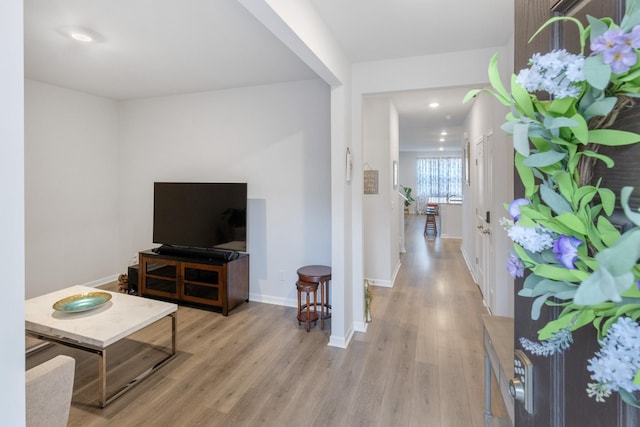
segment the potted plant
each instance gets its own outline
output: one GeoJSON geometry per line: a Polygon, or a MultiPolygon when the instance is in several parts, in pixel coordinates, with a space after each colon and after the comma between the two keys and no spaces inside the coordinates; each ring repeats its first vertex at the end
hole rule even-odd
{"type": "Polygon", "coordinates": [[[409,212],[409,207],[415,200],[412,196],[412,189],[409,187],[403,187],[404,192],[405,196],[404,207],[405,213],[408,214],[409,212]]]}

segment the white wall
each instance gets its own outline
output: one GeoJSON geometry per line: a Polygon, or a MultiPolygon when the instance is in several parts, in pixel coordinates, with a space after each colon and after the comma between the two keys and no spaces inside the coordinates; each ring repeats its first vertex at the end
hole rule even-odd
{"type": "MultiPolygon", "coordinates": [[[[493,239],[494,254],[492,267],[494,278],[492,285],[494,289],[493,302],[487,297],[486,301],[494,315],[513,316],[513,280],[509,275],[506,269],[506,262],[511,243],[506,233],[498,223],[499,218],[505,216],[504,203],[510,202],[513,198],[513,146],[510,136],[500,129],[505,120],[505,116],[508,110],[492,97],[486,94],[480,94],[475,100],[465,124],[465,128],[469,134],[471,152],[470,157],[473,161],[476,157],[476,141],[482,137],[488,137],[493,140],[494,150],[492,176],[493,174],[491,217],[491,239],[493,239]]],[[[464,206],[463,216],[474,219],[463,221],[463,245],[462,250],[465,258],[474,273],[477,267],[475,261],[478,255],[476,251],[476,236],[475,205],[467,202],[464,206]]],[[[465,200],[476,200],[472,191],[475,186],[473,181],[471,187],[464,186],[465,200]]],[[[472,160],[470,177],[473,180],[476,175],[476,166],[472,160]]]]}
{"type": "Polygon", "coordinates": [[[250,300],[297,306],[295,285],[298,267],[309,264],[331,265],[331,225],[329,87],[319,80],[127,101],[122,102],[120,110],[119,202],[121,247],[119,263],[123,265],[138,251],[152,247],[153,181],[247,182],[249,203],[248,222],[248,251],[250,255],[250,300]]]}
{"type": "Polygon", "coordinates": [[[2,350],[0,354],[0,375],[4,391],[0,400],[0,412],[3,425],[12,426],[22,426],[25,422],[24,295],[24,193],[23,80],[23,20],[22,1],[2,2],[0,17],[0,52],[2,52],[2,65],[0,69],[0,137],[2,148],[0,159],[0,196],[2,200],[2,209],[0,209],[0,235],[3,241],[0,247],[0,265],[3,279],[2,306],[0,317],[0,335],[2,339],[2,350]]]}
{"type": "Polygon", "coordinates": [[[118,167],[118,116],[117,103],[111,100],[34,81],[26,80],[25,85],[25,198],[26,246],[26,297],[30,298],[72,285],[98,283],[113,280],[119,272],[126,273],[126,265],[118,261],[118,167]]]}
{"type": "Polygon", "coordinates": [[[394,160],[398,161],[398,113],[388,97],[367,97],[363,103],[363,161],[366,169],[378,170],[378,194],[363,194],[363,229],[376,231],[364,234],[363,242],[366,249],[364,253],[364,276],[372,284],[387,286],[392,286],[395,274],[399,266],[399,209],[402,210],[397,192],[393,187],[392,176],[392,165],[394,160]]]}
{"type": "Polygon", "coordinates": [[[295,289],[296,271],[300,266],[310,264],[331,264],[329,89],[322,81],[315,80],[283,84],[120,102],[114,101],[33,81],[26,81],[26,208],[27,298],[75,284],[94,285],[110,281],[123,272],[140,250],[152,248],[153,181],[247,182],[249,203],[248,251],[251,255],[250,296],[252,300],[295,306],[297,302],[295,289]]]}
{"type": "MultiPolygon", "coordinates": [[[[332,322],[329,346],[346,347],[355,330],[366,331],[362,300],[354,301],[355,295],[362,294],[361,281],[353,281],[356,277],[361,279],[361,249],[362,241],[360,235],[361,227],[353,227],[353,221],[360,225],[360,218],[354,215],[352,205],[353,185],[345,180],[345,152],[350,147],[351,123],[351,82],[350,63],[309,0],[239,0],[241,4],[287,46],[324,81],[331,86],[331,114],[331,256],[332,278],[332,322]]],[[[357,152],[354,158],[358,161],[357,152]]]]}

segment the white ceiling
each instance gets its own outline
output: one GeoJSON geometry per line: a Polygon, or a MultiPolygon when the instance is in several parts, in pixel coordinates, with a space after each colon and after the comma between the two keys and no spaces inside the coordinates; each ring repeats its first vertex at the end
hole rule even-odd
{"type": "Polygon", "coordinates": [[[25,0],[25,74],[29,78],[116,99],[125,99],[212,90],[313,78],[315,74],[250,15],[236,0],[25,0]],[[65,34],[65,29],[78,27],[92,31],[100,37],[97,43],[76,42],[65,34]]]}
{"type": "MultiPolygon", "coordinates": [[[[27,78],[119,100],[213,90],[316,78],[313,72],[235,0],[24,0],[25,74],[27,78]],[[97,42],[87,44],[72,40],[65,33],[72,28],[83,28],[96,34],[97,42]]],[[[352,62],[387,59],[506,45],[512,32],[513,0],[310,0],[352,62]]],[[[459,101],[468,88],[449,88],[445,90],[416,93],[391,94],[400,115],[401,149],[438,147],[439,142],[432,140],[442,128],[453,129],[460,126],[467,111],[459,101]],[[439,98],[440,108],[435,111],[425,108],[426,99],[439,98]]]]}
{"type": "Polygon", "coordinates": [[[352,61],[357,62],[458,51],[506,45],[512,33],[514,8],[514,0],[310,0],[318,12],[352,61]]]}
{"type": "Polygon", "coordinates": [[[399,117],[400,151],[455,151],[460,153],[463,139],[463,123],[471,107],[472,102],[463,105],[462,100],[470,88],[462,87],[448,88],[406,92],[392,94],[391,99],[398,112],[399,117]],[[432,102],[436,102],[440,105],[436,109],[428,106],[432,102]],[[441,134],[446,131],[446,135],[441,134]]]}

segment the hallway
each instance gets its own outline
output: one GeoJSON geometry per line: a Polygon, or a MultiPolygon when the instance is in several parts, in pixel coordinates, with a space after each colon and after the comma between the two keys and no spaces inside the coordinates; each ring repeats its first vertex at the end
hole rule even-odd
{"type": "MultiPolygon", "coordinates": [[[[427,237],[423,235],[425,217],[420,215],[405,215],[405,238],[406,254],[401,255],[401,268],[393,288],[374,287],[373,300],[373,320],[364,338],[371,342],[392,342],[398,347],[398,357],[407,357],[406,371],[399,369],[412,384],[411,390],[389,390],[388,396],[402,392],[412,401],[410,425],[437,426],[482,426],[484,410],[482,324],[480,315],[486,313],[479,288],[473,281],[461,253],[461,240],[427,237]],[[404,339],[390,338],[393,333],[403,335],[404,339]]],[[[500,398],[494,398],[494,414],[501,415],[506,413],[500,398]]],[[[378,426],[390,425],[379,421],[378,426]]],[[[494,396],[499,396],[499,392],[494,391],[494,396]]]]}
{"type": "MultiPolygon", "coordinates": [[[[394,288],[372,287],[372,320],[365,335],[356,333],[346,350],[328,346],[329,329],[321,330],[317,325],[309,332],[297,325],[295,308],[252,302],[241,305],[227,317],[209,311],[180,306],[178,312],[178,353],[176,358],[104,410],[89,405],[96,394],[96,358],[76,351],[53,347],[29,357],[26,365],[31,366],[58,353],[71,354],[77,361],[75,392],[69,420],[69,426],[177,426],[234,427],[238,426],[397,427],[482,427],[484,406],[482,330],[480,315],[485,312],[478,287],[473,282],[461,255],[459,239],[424,238],[424,216],[408,215],[406,223],[406,253],[401,258],[402,265],[394,288]]],[[[130,378],[140,358],[131,356],[140,350],[140,341],[164,345],[164,325],[153,325],[119,344],[109,360],[109,371],[114,381],[130,378]]],[[[494,398],[494,414],[499,415],[506,413],[498,400],[494,398]]],[[[110,290],[117,290],[117,283],[104,286],[110,290]]]]}

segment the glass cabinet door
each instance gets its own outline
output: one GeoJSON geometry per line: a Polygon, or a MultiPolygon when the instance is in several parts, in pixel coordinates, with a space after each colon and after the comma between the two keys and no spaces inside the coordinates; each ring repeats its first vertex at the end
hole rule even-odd
{"type": "Polygon", "coordinates": [[[152,262],[144,260],[142,269],[144,268],[143,292],[155,295],[171,297],[177,297],[179,289],[178,286],[178,262],[167,260],[159,260],[152,262]]]}
{"type": "Polygon", "coordinates": [[[216,303],[220,303],[222,298],[221,291],[224,280],[224,266],[183,263],[183,280],[182,297],[184,300],[208,304],[216,303]]]}

